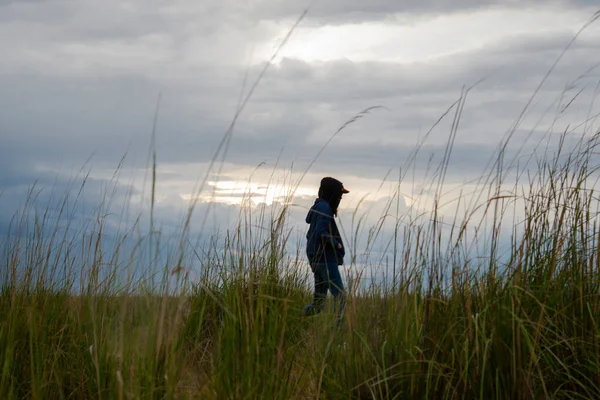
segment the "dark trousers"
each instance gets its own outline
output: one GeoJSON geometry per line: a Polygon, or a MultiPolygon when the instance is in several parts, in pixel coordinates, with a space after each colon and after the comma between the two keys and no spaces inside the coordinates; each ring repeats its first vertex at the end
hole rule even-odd
{"type": "Polygon", "coordinates": [[[345,307],[345,295],[344,288],[340,272],[337,263],[326,262],[328,263],[311,263],[311,268],[314,275],[314,298],[312,303],[306,306],[304,311],[306,316],[314,315],[319,313],[324,309],[328,289],[334,298],[334,312],[337,312],[338,326],[341,322],[345,307]]]}

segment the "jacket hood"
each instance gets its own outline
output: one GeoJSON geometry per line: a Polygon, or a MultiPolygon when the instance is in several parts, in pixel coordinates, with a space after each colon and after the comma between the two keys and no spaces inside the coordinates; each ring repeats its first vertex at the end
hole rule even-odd
{"type": "Polygon", "coordinates": [[[319,209],[320,208],[324,205],[328,205],[328,203],[324,200],[325,199],[317,198],[314,203],[313,205],[307,214],[306,219],[306,223],[310,224],[315,214],[315,212],[314,211],[319,209]]]}
{"type": "Polygon", "coordinates": [[[324,177],[321,181],[318,193],[318,197],[322,199],[327,201],[331,208],[334,216],[338,216],[337,215],[338,208],[343,194],[350,192],[346,189],[345,189],[342,183],[338,180],[334,178],[330,177],[324,177]]]}

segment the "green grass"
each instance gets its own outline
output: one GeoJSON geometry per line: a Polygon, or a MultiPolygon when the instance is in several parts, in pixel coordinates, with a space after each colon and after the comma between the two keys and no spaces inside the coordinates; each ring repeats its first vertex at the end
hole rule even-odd
{"type": "MultiPolygon", "coordinates": [[[[465,399],[600,398],[599,274],[600,252],[596,197],[590,182],[598,175],[592,162],[599,136],[584,137],[571,153],[562,150],[549,160],[540,161],[537,173],[515,192],[482,196],[464,217],[443,225],[436,219],[401,216],[403,234],[396,237],[399,265],[394,287],[351,281],[344,325],[336,330],[331,310],[309,320],[302,317],[302,309],[311,296],[299,255],[285,254],[289,237],[286,205],[272,215],[247,209],[240,217],[239,229],[229,234],[221,244],[200,250],[182,247],[202,260],[203,268],[198,282],[169,289],[172,275],[156,287],[142,280],[122,284],[115,271],[126,269],[148,249],[140,247],[121,258],[103,252],[102,235],[85,234],[82,243],[68,241],[55,230],[41,229],[44,219],[36,218],[26,236],[14,236],[3,243],[3,285],[0,298],[0,398],[271,398],[404,398],[465,399]],[[489,236],[479,258],[472,259],[464,249],[473,243],[463,231],[474,225],[493,231],[504,224],[512,224],[515,213],[524,216],[515,226],[508,258],[496,255],[500,235],[489,236]],[[67,253],[84,252],[77,260],[89,260],[86,286],[70,279],[80,268],[67,253]],[[253,231],[257,219],[270,229],[253,231]],[[102,267],[115,272],[105,274],[93,273],[102,267]],[[481,209],[487,210],[476,221],[473,216],[481,209]],[[442,235],[448,236],[450,245],[443,245],[442,235]]],[[[479,190],[495,189],[495,179],[486,179],[479,190]]],[[[103,221],[98,218],[88,231],[100,233],[103,221]]],[[[177,266],[174,262],[164,266],[166,276],[177,266]]]]}

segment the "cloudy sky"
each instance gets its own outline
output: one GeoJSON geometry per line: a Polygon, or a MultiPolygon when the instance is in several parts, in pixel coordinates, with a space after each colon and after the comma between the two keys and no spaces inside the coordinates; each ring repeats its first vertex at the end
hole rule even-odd
{"type": "Polygon", "coordinates": [[[0,0],[0,225],[4,228],[32,184],[67,191],[81,169],[90,174],[91,193],[99,196],[125,156],[118,185],[133,188],[124,201],[138,202],[149,189],[145,177],[154,116],[160,94],[156,126],[157,206],[161,224],[178,226],[183,210],[194,195],[198,179],[209,178],[199,200],[216,202],[212,221],[220,226],[247,190],[256,193],[255,202],[270,202],[296,182],[297,231],[305,229],[301,219],[314,197],[321,176],[335,175],[352,191],[339,218],[349,231],[351,214],[365,195],[361,210],[384,205],[401,172],[401,208],[427,203],[426,181],[436,170],[451,132],[456,106],[437,124],[466,88],[474,86],[466,95],[445,182],[451,197],[484,173],[502,138],[519,122],[508,148],[514,159],[526,159],[548,135],[572,128],[574,136],[593,131],[599,126],[591,116],[600,111],[595,99],[600,79],[600,23],[590,25],[573,42],[520,117],[542,80],[574,36],[600,9],[595,0],[534,1],[470,0],[445,1],[343,0],[304,1],[272,0],[136,0],[124,1],[0,0]],[[240,104],[248,98],[222,153],[217,153],[240,104]],[[342,130],[323,148],[341,126],[365,109],[378,106],[342,130]],[[272,57],[306,8],[307,12],[276,56],[272,57]],[[271,63],[249,98],[249,92],[270,59],[271,63]],[[210,171],[208,167],[216,153],[218,161],[210,171]],[[419,145],[418,157],[410,158],[419,145]]]}

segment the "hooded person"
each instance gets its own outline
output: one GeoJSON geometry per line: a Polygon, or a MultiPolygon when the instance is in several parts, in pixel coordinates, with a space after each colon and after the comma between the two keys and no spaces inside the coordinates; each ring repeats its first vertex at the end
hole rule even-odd
{"type": "Polygon", "coordinates": [[[306,218],[309,228],[306,236],[307,240],[306,252],[309,263],[314,276],[314,297],[313,302],[305,307],[305,315],[310,316],[323,311],[328,289],[334,297],[334,309],[338,314],[338,326],[343,316],[345,305],[345,296],[343,283],[339,269],[339,265],[343,265],[343,261],[345,254],[345,248],[334,218],[337,214],[338,208],[343,195],[349,193],[340,181],[331,177],[326,177],[321,180],[317,198],[308,213],[306,218]]]}

